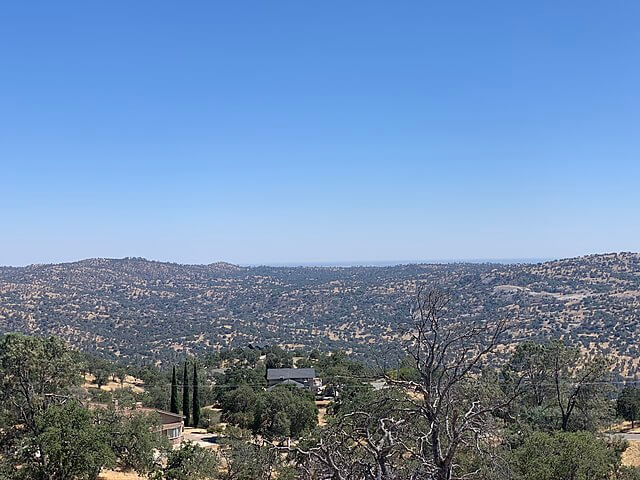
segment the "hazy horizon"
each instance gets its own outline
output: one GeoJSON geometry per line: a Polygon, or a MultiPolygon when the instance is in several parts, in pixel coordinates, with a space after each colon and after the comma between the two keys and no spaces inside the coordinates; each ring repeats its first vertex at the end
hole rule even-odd
{"type": "Polygon", "coordinates": [[[218,263],[227,263],[244,267],[350,267],[365,266],[378,267],[404,265],[429,264],[447,264],[456,263],[479,264],[483,263],[508,265],[541,263],[572,258],[578,258],[593,255],[605,255],[615,253],[637,253],[635,252],[593,252],[573,257],[549,257],[545,258],[535,257],[509,258],[474,258],[426,259],[377,260],[324,261],[276,262],[238,263],[220,259],[202,262],[184,262],[168,259],[151,258],[142,256],[131,256],[117,257],[99,256],[65,260],[61,261],[34,262],[23,264],[2,264],[0,267],[19,268],[41,265],[52,265],[72,263],[98,259],[112,260],[139,259],[152,262],[185,265],[208,265],[218,263]]]}

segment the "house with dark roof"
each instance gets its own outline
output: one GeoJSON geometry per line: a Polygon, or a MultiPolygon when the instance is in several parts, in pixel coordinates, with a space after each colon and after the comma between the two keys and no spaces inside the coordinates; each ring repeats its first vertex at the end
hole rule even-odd
{"type": "Polygon", "coordinates": [[[315,369],[311,368],[280,368],[276,369],[267,369],[267,389],[270,390],[276,386],[281,384],[294,386],[295,387],[308,389],[310,392],[316,393],[322,384],[320,379],[316,377],[315,369]]]}

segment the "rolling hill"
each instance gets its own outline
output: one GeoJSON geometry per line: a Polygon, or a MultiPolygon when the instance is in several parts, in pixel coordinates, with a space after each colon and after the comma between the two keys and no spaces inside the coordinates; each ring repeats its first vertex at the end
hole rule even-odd
{"type": "Polygon", "coordinates": [[[139,258],[111,259],[90,259],[72,263],[0,268],[0,332],[19,331],[34,334],[55,334],[84,349],[134,362],[182,357],[185,352],[200,352],[257,341],[294,347],[342,348],[369,357],[394,340],[407,324],[407,312],[417,284],[422,283],[450,291],[454,314],[508,319],[511,326],[509,342],[554,336],[582,344],[585,349],[609,353],[617,359],[618,374],[635,377],[638,367],[640,332],[640,253],[613,253],[532,264],[428,264],[375,267],[243,267],[230,264],[186,265],[150,261],[139,258]]]}

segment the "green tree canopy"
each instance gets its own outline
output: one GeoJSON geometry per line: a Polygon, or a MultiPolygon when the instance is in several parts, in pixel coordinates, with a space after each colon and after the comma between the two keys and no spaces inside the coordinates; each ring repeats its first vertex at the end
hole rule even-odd
{"type": "Polygon", "coordinates": [[[543,432],[535,432],[525,440],[524,444],[514,452],[514,465],[518,480],[611,480],[619,470],[621,454],[624,449],[623,444],[608,441],[588,432],[558,432],[551,434],[543,432]]]}
{"type": "Polygon", "coordinates": [[[186,441],[179,449],[171,451],[167,459],[167,464],[161,474],[156,476],[164,480],[212,480],[216,478],[218,469],[219,461],[217,455],[210,450],[193,443],[186,441]]]}
{"type": "Polygon", "coordinates": [[[618,414],[626,420],[632,422],[632,429],[635,425],[635,422],[640,418],[640,388],[629,386],[626,385],[618,397],[616,406],[618,414]]]}
{"type": "Polygon", "coordinates": [[[190,389],[188,373],[188,365],[185,360],[184,365],[182,383],[182,406],[185,426],[190,425],[190,400],[189,391],[190,389]]]}
{"type": "Polygon", "coordinates": [[[112,408],[107,409],[97,409],[94,413],[95,422],[105,434],[109,444],[116,457],[116,463],[119,468],[126,471],[132,470],[141,475],[146,475],[156,470],[159,466],[156,454],[169,451],[171,447],[166,436],[162,434],[160,427],[160,419],[156,413],[132,412],[126,415],[120,414],[112,408]]]}
{"type": "Polygon", "coordinates": [[[200,396],[198,374],[197,365],[194,360],[193,369],[193,379],[192,410],[192,416],[193,420],[192,424],[194,427],[198,427],[200,422],[201,409],[200,400],[200,396]]]}
{"type": "Polygon", "coordinates": [[[36,434],[23,438],[15,452],[14,463],[17,467],[15,473],[17,479],[41,480],[93,480],[97,478],[102,467],[115,465],[115,455],[110,447],[108,434],[92,422],[91,415],[88,410],[75,401],[70,401],[62,405],[55,405],[36,415],[36,434]]]}
{"type": "Polygon", "coordinates": [[[312,395],[303,389],[283,385],[261,394],[258,398],[253,428],[254,432],[262,434],[268,437],[291,437],[298,438],[305,432],[317,426],[317,418],[318,412],[312,395]]]}
{"type": "Polygon", "coordinates": [[[558,340],[542,344],[528,342],[518,345],[514,354],[503,372],[507,384],[523,379],[521,386],[527,387],[516,405],[520,408],[519,416],[523,419],[528,419],[534,428],[551,431],[558,428],[567,431],[587,430],[596,431],[612,414],[608,397],[610,387],[607,381],[610,376],[609,361],[601,356],[587,356],[577,347],[569,346],[558,340]]]}
{"type": "Polygon", "coordinates": [[[313,395],[304,390],[286,386],[279,386],[269,391],[255,392],[250,386],[243,385],[238,388],[227,392],[222,398],[223,418],[228,422],[242,428],[249,428],[255,433],[259,433],[268,437],[292,437],[296,438],[317,425],[317,419],[318,411],[315,404],[313,395]]]}
{"type": "Polygon", "coordinates": [[[179,413],[178,400],[178,392],[177,377],[175,364],[172,369],[171,389],[170,394],[170,411],[173,413],[179,413]]]}
{"type": "MultiPolygon", "coordinates": [[[[69,398],[74,388],[83,381],[71,352],[61,340],[53,337],[46,338],[32,337],[13,333],[0,337],[0,415],[6,418],[5,422],[13,433],[17,433],[13,427],[22,424],[21,431],[36,431],[36,417],[44,412],[49,405],[60,403],[69,398]]],[[[4,434],[12,433],[4,430],[4,434]]]]}
{"type": "Polygon", "coordinates": [[[266,354],[265,363],[267,369],[278,368],[289,368],[293,367],[293,355],[289,352],[288,352],[277,346],[267,348],[264,352],[266,354]]]}
{"type": "Polygon", "coordinates": [[[240,387],[227,392],[222,396],[221,405],[223,412],[223,417],[225,421],[243,428],[249,428],[254,424],[255,420],[258,396],[254,389],[246,385],[241,385],[240,387]]]}

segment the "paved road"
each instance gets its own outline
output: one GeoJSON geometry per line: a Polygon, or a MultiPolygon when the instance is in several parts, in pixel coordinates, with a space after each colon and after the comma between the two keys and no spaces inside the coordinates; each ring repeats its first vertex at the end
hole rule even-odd
{"type": "Polygon", "coordinates": [[[636,441],[640,441],[640,433],[617,433],[615,434],[609,434],[612,436],[618,437],[622,438],[626,440],[636,441]]]}
{"type": "Polygon", "coordinates": [[[215,435],[210,434],[205,431],[207,430],[200,429],[196,429],[186,428],[184,432],[184,439],[191,441],[201,446],[206,447],[217,447],[215,440],[215,435]]]}

